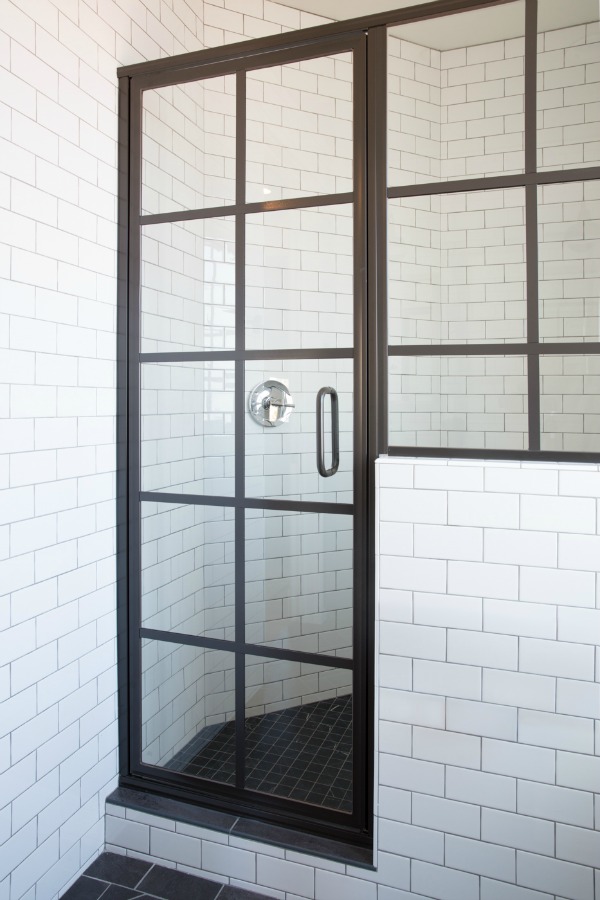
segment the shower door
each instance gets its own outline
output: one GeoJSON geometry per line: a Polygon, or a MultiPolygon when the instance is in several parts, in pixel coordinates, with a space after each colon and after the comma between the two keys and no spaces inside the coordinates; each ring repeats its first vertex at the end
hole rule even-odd
{"type": "Polygon", "coordinates": [[[365,35],[361,34],[247,56],[215,59],[175,71],[168,69],[131,78],[129,281],[129,530],[130,734],[129,782],[152,784],[171,793],[281,821],[307,821],[360,835],[367,831],[369,727],[368,723],[367,502],[365,366],[365,35]]]}

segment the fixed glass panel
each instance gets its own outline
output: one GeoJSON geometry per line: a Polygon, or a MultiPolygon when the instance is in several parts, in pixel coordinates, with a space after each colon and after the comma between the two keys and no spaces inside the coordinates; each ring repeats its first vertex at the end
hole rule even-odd
{"type": "Polygon", "coordinates": [[[217,747],[219,737],[233,728],[235,709],[235,654],[163,641],[143,640],[141,653],[142,725],[142,762],[178,772],[229,784],[235,781],[235,762],[227,754],[219,754],[217,747]]]}
{"type": "Polygon", "coordinates": [[[522,187],[504,190],[485,191],[394,199],[388,202],[388,335],[390,344],[485,343],[512,343],[525,341],[526,331],[525,193],[522,187]]]}
{"type": "Polygon", "coordinates": [[[187,505],[141,502],[141,625],[146,628],[212,638],[233,640],[235,621],[235,514],[233,509],[213,506],[187,505]]]}
{"type": "Polygon", "coordinates": [[[389,445],[510,450],[524,450],[528,448],[527,362],[525,356],[492,356],[486,357],[434,356],[389,358],[389,445]]]}
{"type": "MultiPolygon", "coordinates": [[[[266,426],[256,421],[247,406],[246,415],[245,483],[247,496],[352,503],[353,482],[353,361],[346,359],[321,360],[317,359],[293,360],[279,361],[247,361],[246,366],[246,396],[265,381],[278,381],[288,389],[293,405],[289,420],[275,427],[266,426]],[[317,395],[322,387],[331,387],[337,392],[339,412],[339,467],[331,477],[320,476],[317,464],[317,432],[321,421],[317,414],[317,395]]],[[[334,456],[331,443],[334,418],[328,405],[323,418],[323,454],[326,468],[331,470],[334,456]]]]}
{"type": "Polygon", "coordinates": [[[140,316],[140,352],[170,352],[232,349],[235,345],[235,222],[233,218],[210,219],[143,226],[141,231],[140,316]]]}
{"type": "Polygon", "coordinates": [[[451,15],[390,28],[388,32],[388,184],[392,186],[521,173],[524,169],[524,1],[451,15]]]}
{"type": "Polygon", "coordinates": [[[314,653],[352,657],[353,538],[353,516],[261,510],[246,510],[246,562],[245,566],[246,600],[245,604],[246,642],[314,653]]]}
{"type": "Polygon", "coordinates": [[[329,348],[353,346],[353,204],[319,208],[279,211],[247,216],[246,315],[246,345],[248,349],[329,348]]]}
{"type": "Polygon", "coordinates": [[[247,202],[257,202],[309,195],[349,192],[353,190],[353,75],[352,54],[350,52],[247,72],[247,202]]]}
{"type": "Polygon", "coordinates": [[[146,363],[141,366],[141,442],[140,453],[142,490],[172,493],[188,493],[232,496],[234,492],[234,362],[188,362],[146,363]]]}
{"type": "Polygon", "coordinates": [[[590,181],[538,186],[539,291],[540,335],[541,341],[599,341],[600,335],[600,181],[590,181]]]}
{"type": "Polygon", "coordinates": [[[245,740],[246,787],[252,790],[346,812],[352,812],[352,674],[350,670],[311,666],[294,661],[246,657],[246,717],[245,740]]]}
{"type": "Polygon", "coordinates": [[[537,59],[538,81],[537,105],[538,113],[537,157],[538,169],[542,171],[597,166],[600,162],[600,77],[599,8],[597,0],[579,0],[569,3],[558,0],[545,0],[538,4],[538,50],[537,59]]]}
{"type": "Polygon", "coordinates": [[[142,175],[141,208],[142,214],[155,214],[183,210],[213,207],[231,204],[235,201],[235,111],[236,103],[234,74],[220,77],[144,91],[142,95],[142,175]]]}
{"type": "Polygon", "coordinates": [[[597,453],[600,449],[600,356],[570,355],[566,356],[544,355],[540,357],[540,371],[541,449],[550,451],[587,452],[597,453]]]}

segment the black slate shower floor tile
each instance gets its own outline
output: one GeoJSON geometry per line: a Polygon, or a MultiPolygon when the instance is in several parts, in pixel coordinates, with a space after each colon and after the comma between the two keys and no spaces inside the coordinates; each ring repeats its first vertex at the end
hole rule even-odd
{"type": "Polygon", "coordinates": [[[164,900],[214,900],[221,889],[221,884],[171,869],[158,866],[154,866],[137,887],[141,891],[164,900]]]}
{"type": "MultiPolygon", "coordinates": [[[[320,701],[252,717],[246,718],[246,785],[248,789],[348,812],[352,810],[352,705],[351,696],[320,701]]],[[[198,734],[168,762],[167,768],[202,778],[231,784],[235,784],[235,722],[227,722],[218,729],[213,725],[198,734]]]]}
{"type": "Polygon", "coordinates": [[[95,878],[127,887],[136,887],[139,882],[152,867],[151,863],[117,854],[107,852],[100,855],[86,870],[86,876],[95,878]]]}
{"type": "Polygon", "coordinates": [[[105,882],[90,878],[83,875],[75,882],[63,896],[62,900],[98,900],[106,890],[109,885],[105,882]]]}

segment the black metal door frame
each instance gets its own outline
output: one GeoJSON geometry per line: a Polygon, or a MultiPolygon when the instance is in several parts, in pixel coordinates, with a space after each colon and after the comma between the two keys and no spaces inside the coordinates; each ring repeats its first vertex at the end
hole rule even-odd
{"type": "Polygon", "coordinates": [[[362,30],[309,41],[296,40],[284,48],[240,55],[224,47],[218,60],[198,58],[195,64],[180,68],[177,58],[161,70],[121,76],[121,195],[119,396],[121,428],[119,436],[121,565],[119,581],[121,783],[227,810],[262,816],[278,823],[293,824],[362,844],[370,843],[372,814],[373,678],[373,545],[369,546],[368,529],[372,527],[374,500],[369,488],[367,374],[367,102],[367,37],[362,30]],[[354,491],[352,504],[247,498],[245,494],[245,361],[271,359],[352,359],[354,366],[354,491]],[[354,349],[245,350],[245,231],[247,214],[282,210],[324,207],[354,204],[354,349]],[[353,659],[245,643],[244,593],[245,509],[263,509],[353,515],[354,524],[353,659]],[[353,810],[350,814],[250,791],[244,785],[245,658],[250,655],[353,670],[353,810]],[[352,52],[354,93],[353,151],[353,192],[253,203],[245,201],[246,163],[246,72],[346,52],[352,52]],[[141,353],[139,349],[140,237],[143,225],[227,216],[235,217],[236,329],[235,350],[171,353],[141,353]],[[235,497],[143,492],[140,481],[140,370],[143,363],[197,361],[233,361],[235,369],[235,497]],[[143,501],[228,507],[235,511],[235,641],[229,641],[144,628],[141,619],[140,576],[140,506],[143,501]],[[141,641],[150,639],[235,652],[236,787],[205,781],[141,762],[141,641]],[[236,74],[236,197],[233,205],[152,215],[141,215],[141,177],[142,91],[226,74],[236,74]]]}

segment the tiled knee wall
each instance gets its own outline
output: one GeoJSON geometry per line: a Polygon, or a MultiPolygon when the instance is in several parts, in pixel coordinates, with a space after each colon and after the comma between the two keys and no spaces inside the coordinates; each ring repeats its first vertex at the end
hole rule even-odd
{"type": "Polygon", "coordinates": [[[107,837],[109,848],[197,871],[280,898],[395,900],[424,897],[440,900],[597,900],[600,890],[600,606],[598,585],[600,466],[385,459],[379,462],[379,557],[377,693],[379,707],[376,788],[376,871],[372,872],[213,833],[113,807],[108,808],[107,837]]]}
{"type": "Polygon", "coordinates": [[[594,868],[600,862],[600,731],[598,571],[600,567],[598,522],[599,470],[594,466],[396,460],[380,462],[380,593],[379,597],[380,643],[379,848],[405,847],[411,862],[411,891],[435,897],[540,898],[549,895],[587,900],[594,898],[594,868]],[[392,813],[405,804],[401,824],[392,813]]]}

